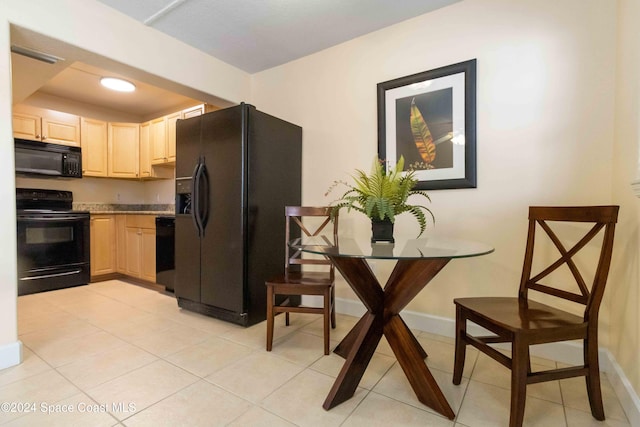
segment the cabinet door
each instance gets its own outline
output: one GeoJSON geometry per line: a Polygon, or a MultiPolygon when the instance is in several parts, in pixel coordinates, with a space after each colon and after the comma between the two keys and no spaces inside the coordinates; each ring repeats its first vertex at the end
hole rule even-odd
{"type": "Polygon", "coordinates": [[[41,118],[35,115],[24,113],[14,113],[12,121],[14,138],[33,140],[41,140],[41,118]]]}
{"type": "Polygon", "coordinates": [[[116,246],[115,219],[113,215],[101,215],[93,216],[92,214],[90,222],[90,254],[91,276],[101,275],[116,272],[116,246]]]}
{"type": "Polygon", "coordinates": [[[139,153],[140,163],[140,177],[151,177],[152,175],[150,155],[150,122],[147,122],[140,125],[140,136],[139,147],[140,155],[139,153]]]}
{"type": "Polygon", "coordinates": [[[126,227],[125,233],[126,245],[126,268],[125,273],[130,276],[139,277],[141,276],[141,247],[142,233],[140,228],[126,227]]]}
{"type": "Polygon", "coordinates": [[[167,156],[166,147],[166,119],[163,117],[151,121],[150,134],[151,158],[151,164],[159,164],[166,163],[167,156]]]}
{"type": "Polygon", "coordinates": [[[13,119],[14,137],[60,144],[75,146],[80,146],[80,117],[72,114],[40,108],[27,105],[22,105],[18,104],[13,107],[13,119]]]}
{"type": "Polygon", "coordinates": [[[126,238],[126,215],[115,215],[116,233],[116,251],[117,255],[116,264],[116,269],[118,273],[126,274],[127,247],[126,238]]]}
{"type": "Polygon", "coordinates": [[[108,128],[108,145],[109,149],[108,168],[108,174],[110,177],[133,178],[138,178],[139,162],[139,125],[130,123],[109,123],[108,128]]]}
{"type": "Polygon", "coordinates": [[[155,229],[142,228],[141,233],[141,278],[155,283],[156,277],[156,233],[155,229]]]}
{"type": "Polygon", "coordinates": [[[185,119],[198,116],[204,114],[204,104],[202,104],[186,109],[182,111],[182,118],[185,119]]]}
{"type": "Polygon", "coordinates": [[[166,138],[167,144],[167,163],[175,163],[176,159],[176,124],[177,120],[181,118],[181,114],[182,113],[178,112],[173,114],[166,117],[166,124],[167,134],[166,138]]]}
{"type": "Polygon", "coordinates": [[[81,146],[80,129],[80,117],[72,114],[49,110],[44,110],[42,120],[42,141],[52,143],[74,146],[81,146]]]}
{"type": "Polygon", "coordinates": [[[108,175],[107,166],[108,150],[107,135],[107,122],[91,119],[81,118],[81,138],[83,175],[88,176],[105,177],[108,175]]]}

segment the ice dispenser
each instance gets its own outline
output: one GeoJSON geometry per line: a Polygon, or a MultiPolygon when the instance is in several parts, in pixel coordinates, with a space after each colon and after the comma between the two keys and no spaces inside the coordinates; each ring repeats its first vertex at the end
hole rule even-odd
{"type": "Polygon", "coordinates": [[[186,178],[176,178],[176,214],[191,214],[192,210],[192,181],[190,177],[186,178]]]}

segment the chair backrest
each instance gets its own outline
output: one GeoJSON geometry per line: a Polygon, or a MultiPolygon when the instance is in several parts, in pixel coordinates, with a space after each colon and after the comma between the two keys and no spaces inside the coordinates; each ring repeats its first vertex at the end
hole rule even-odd
{"type": "Polygon", "coordinates": [[[599,307],[603,296],[611,260],[613,245],[615,225],[618,216],[619,206],[582,206],[578,207],[529,207],[529,224],[525,258],[519,292],[519,298],[527,300],[529,289],[545,293],[553,296],[585,305],[584,321],[597,320],[599,307]],[[587,285],[573,257],[591,241],[601,230],[603,234],[597,266],[593,278],[593,283],[587,285]],[[537,225],[543,229],[560,253],[560,257],[538,273],[532,275],[532,268],[537,225]],[[550,222],[571,222],[592,223],[593,225],[586,234],[567,250],[551,227],[550,222]],[[572,292],[541,284],[540,281],[564,264],[568,267],[578,287],[577,292],[572,292]]]}
{"type": "Polygon", "coordinates": [[[334,268],[331,262],[327,259],[303,258],[301,250],[292,250],[289,245],[290,240],[302,235],[313,236],[326,235],[331,232],[329,243],[333,244],[337,243],[338,221],[338,217],[337,212],[332,219],[331,215],[332,207],[326,207],[285,206],[286,231],[285,236],[285,276],[297,269],[293,266],[304,265],[324,265],[329,266],[329,273],[332,280],[334,279],[334,268]],[[314,217],[320,222],[319,226],[315,221],[312,225],[309,220],[306,225],[303,221],[305,217],[314,217]],[[330,223],[333,227],[327,227],[330,223]]]}

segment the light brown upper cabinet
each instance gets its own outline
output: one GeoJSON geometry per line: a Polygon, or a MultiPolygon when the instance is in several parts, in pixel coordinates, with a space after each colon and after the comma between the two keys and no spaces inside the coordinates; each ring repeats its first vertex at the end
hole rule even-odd
{"type": "Polygon", "coordinates": [[[108,174],[110,177],[125,178],[139,178],[139,149],[140,125],[136,123],[108,123],[108,174]]]}
{"type": "Polygon", "coordinates": [[[166,117],[161,117],[151,121],[150,124],[149,139],[151,163],[152,165],[166,163],[167,158],[166,139],[166,117]]]}
{"type": "Polygon", "coordinates": [[[177,112],[172,114],[150,121],[150,136],[151,158],[151,165],[175,164],[176,156],[176,121],[181,118],[181,112],[177,112]]]}
{"type": "Polygon", "coordinates": [[[143,178],[150,178],[152,174],[150,155],[150,130],[151,126],[150,122],[146,122],[141,124],[139,129],[140,133],[139,140],[139,157],[140,163],[139,167],[140,177],[143,178]]]}
{"type": "Polygon", "coordinates": [[[14,137],[24,139],[74,146],[80,146],[80,117],[72,114],[45,109],[23,105],[17,105],[13,107],[13,127],[14,137]]]}
{"type": "Polygon", "coordinates": [[[167,130],[167,136],[166,134],[167,142],[167,163],[175,164],[176,160],[176,126],[177,120],[182,118],[181,111],[173,114],[166,116],[167,130]]]}
{"type": "Polygon", "coordinates": [[[83,176],[108,177],[108,126],[107,122],[91,119],[81,118],[81,139],[83,176]]]}
{"type": "Polygon", "coordinates": [[[178,119],[186,119],[204,114],[205,112],[214,111],[218,108],[205,104],[201,104],[150,121],[149,141],[150,149],[151,165],[174,165],[176,160],[176,124],[178,119]]]}
{"type": "MultiPolygon", "coordinates": [[[[152,122],[145,122],[140,125],[139,157],[140,161],[139,169],[140,173],[140,178],[145,179],[172,179],[174,176],[173,168],[169,168],[162,166],[157,167],[152,165],[151,161],[152,143],[151,145],[152,129],[152,122]]],[[[160,134],[163,132],[156,127],[156,135],[160,134]]]]}

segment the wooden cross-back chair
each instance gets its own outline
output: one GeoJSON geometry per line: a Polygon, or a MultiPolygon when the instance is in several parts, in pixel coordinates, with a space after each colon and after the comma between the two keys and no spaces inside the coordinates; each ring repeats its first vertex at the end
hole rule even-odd
{"type": "Polygon", "coordinates": [[[521,426],[524,415],[527,384],[584,376],[593,418],[604,420],[598,360],[598,312],[603,296],[611,260],[615,228],[619,206],[593,206],[588,207],[530,207],[528,233],[523,270],[517,298],[484,297],[453,299],[456,306],[456,342],[453,383],[460,384],[464,365],[466,346],[472,345],[511,370],[511,382],[510,427],[521,426]],[[536,372],[531,371],[529,345],[572,340],[583,340],[584,364],[579,366],[536,372]],[[532,274],[537,227],[542,228],[560,253],[560,257],[538,273],[532,274]],[[588,286],[574,258],[595,236],[603,235],[592,284],[588,286]],[[550,224],[557,222],[570,222],[593,223],[592,227],[576,244],[567,250],[550,224]],[[529,299],[529,290],[535,290],[555,297],[584,305],[583,315],[579,316],[529,299]],[[540,282],[550,280],[548,276],[562,265],[567,265],[578,289],[574,292],[560,289],[540,282]],[[494,336],[472,336],[467,333],[467,320],[477,324],[492,332],[494,336]],[[507,356],[487,344],[511,342],[511,357],[507,356]]]}
{"type": "Polygon", "coordinates": [[[330,233],[330,238],[327,242],[334,245],[337,241],[338,219],[337,213],[331,221],[331,207],[314,207],[286,206],[285,211],[285,255],[284,274],[266,282],[267,292],[267,334],[266,349],[271,352],[272,348],[275,315],[279,313],[285,313],[285,325],[289,325],[289,312],[322,314],[324,318],[324,354],[329,354],[330,330],[329,325],[335,329],[336,323],[334,302],[335,294],[334,284],[335,276],[334,267],[328,259],[303,258],[300,250],[292,250],[289,246],[290,240],[297,237],[298,233],[294,231],[294,227],[307,236],[317,236],[324,232],[330,233]],[[303,295],[323,295],[323,307],[318,307],[299,306],[299,298],[303,295]],[[304,217],[317,217],[321,224],[313,228],[303,223],[304,217]],[[302,271],[302,265],[326,266],[319,268],[325,271],[302,271]]]}

